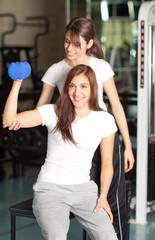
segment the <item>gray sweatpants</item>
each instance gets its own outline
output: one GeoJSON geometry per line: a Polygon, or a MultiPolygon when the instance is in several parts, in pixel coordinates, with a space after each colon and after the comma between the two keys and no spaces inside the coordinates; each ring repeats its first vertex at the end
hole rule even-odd
{"type": "Polygon", "coordinates": [[[108,215],[101,207],[95,214],[93,210],[96,205],[98,194],[98,189],[96,184],[94,181],[90,181],[82,184],[70,185],[64,185],[56,184],[48,182],[38,182],[33,186],[34,191],[33,210],[36,217],[37,221],[40,226],[43,236],[48,240],[66,240],[70,222],[69,217],[71,211],[86,230],[91,238],[97,240],[117,240],[117,237],[108,215]]]}

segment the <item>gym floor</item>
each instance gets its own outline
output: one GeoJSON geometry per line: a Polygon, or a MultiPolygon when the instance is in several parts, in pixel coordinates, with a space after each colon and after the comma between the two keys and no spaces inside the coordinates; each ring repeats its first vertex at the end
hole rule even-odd
{"type": "MultiPolygon", "coordinates": [[[[39,167],[33,167],[27,166],[24,170],[24,177],[16,178],[12,178],[12,164],[8,162],[4,163],[0,166],[6,173],[4,179],[0,180],[0,240],[10,240],[10,218],[9,207],[19,202],[32,198],[33,194],[32,190],[32,186],[36,179],[37,174],[39,170],[39,167]]],[[[155,211],[148,214],[148,225],[139,225],[133,224],[134,220],[134,216],[135,214],[134,210],[131,210],[131,215],[130,220],[131,218],[130,229],[130,240],[153,240],[155,235],[155,211]]],[[[35,220],[36,219],[21,217],[17,217],[16,226],[17,227],[16,234],[16,240],[34,240],[32,239],[42,240],[44,239],[41,234],[40,229],[35,220]]],[[[68,235],[68,240],[82,240],[82,229],[76,219],[72,219],[70,223],[70,229],[68,235]]]]}

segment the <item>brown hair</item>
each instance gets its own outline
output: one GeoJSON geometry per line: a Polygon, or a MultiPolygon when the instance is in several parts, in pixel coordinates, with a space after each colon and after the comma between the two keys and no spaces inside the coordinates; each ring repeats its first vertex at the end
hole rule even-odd
{"type": "Polygon", "coordinates": [[[61,134],[64,141],[68,141],[68,140],[75,144],[77,144],[76,143],[73,138],[72,131],[72,124],[75,119],[76,115],[74,109],[74,107],[69,97],[68,93],[68,89],[71,82],[74,77],[82,74],[86,76],[88,78],[90,85],[90,93],[89,106],[90,110],[98,111],[102,111],[103,110],[99,107],[98,100],[98,85],[96,79],[95,73],[91,67],[83,64],[81,64],[72,68],[70,72],[68,73],[63,90],[60,96],[55,105],[55,111],[58,118],[57,123],[54,129],[54,132],[59,131],[61,134]]]}
{"type": "Polygon", "coordinates": [[[69,30],[70,34],[71,42],[76,46],[78,42],[78,46],[80,46],[80,43],[79,36],[83,37],[87,44],[88,44],[91,39],[93,39],[93,44],[91,48],[87,49],[87,50],[86,54],[89,56],[93,56],[100,59],[104,59],[104,54],[100,43],[95,36],[96,35],[95,30],[94,24],[92,20],[82,17],[75,17],[77,18],[73,18],[68,25],[67,25],[65,29],[65,33],[67,33],[69,30]]]}

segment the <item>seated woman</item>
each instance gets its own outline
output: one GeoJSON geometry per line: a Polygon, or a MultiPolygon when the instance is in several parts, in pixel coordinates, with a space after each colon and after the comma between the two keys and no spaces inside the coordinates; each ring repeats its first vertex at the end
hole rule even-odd
{"type": "Polygon", "coordinates": [[[62,93],[55,105],[49,104],[41,106],[33,110],[17,113],[17,104],[19,91],[23,80],[14,81],[4,109],[3,120],[9,126],[14,121],[21,121],[23,129],[40,125],[46,125],[48,132],[48,143],[46,159],[41,169],[36,182],[33,187],[34,191],[33,210],[44,237],[49,240],[66,240],[69,227],[69,213],[72,212],[78,220],[87,231],[92,239],[101,240],[118,240],[112,224],[113,220],[113,216],[107,200],[107,196],[113,174],[113,166],[112,161],[113,153],[114,137],[117,129],[113,116],[100,108],[98,102],[98,88],[94,71],[88,66],[82,64],[73,67],[67,76],[62,93]],[[98,188],[94,181],[90,180],[90,171],[94,152],[100,143],[101,160],[100,190],[98,194],[98,188]]]}

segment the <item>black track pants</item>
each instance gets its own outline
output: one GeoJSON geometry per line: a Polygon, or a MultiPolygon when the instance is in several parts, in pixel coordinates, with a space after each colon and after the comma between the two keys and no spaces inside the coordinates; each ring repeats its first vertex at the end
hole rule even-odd
{"type": "MultiPolygon", "coordinates": [[[[108,197],[108,202],[109,202],[114,219],[113,225],[116,232],[119,240],[128,240],[127,228],[127,224],[126,197],[125,176],[124,169],[124,160],[122,146],[121,146],[118,133],[116,133],[115,138],[114,146],[113,161],[114,173],[111,185],[109,190],[108,197]]],[[[95,181],[98,185],[99,187],[100,175],[100,165],[101,167],[100,153],[99,146],[94,155],[91,172],[91,179],[95,181]]]]}

